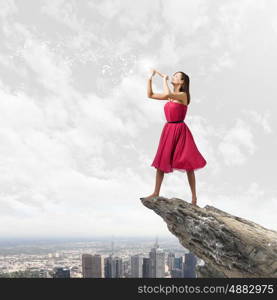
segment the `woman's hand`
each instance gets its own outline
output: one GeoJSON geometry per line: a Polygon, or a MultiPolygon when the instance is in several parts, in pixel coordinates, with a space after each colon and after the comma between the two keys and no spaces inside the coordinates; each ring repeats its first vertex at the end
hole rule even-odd
{"type": "Polygon", "coordinates": [[[154,69],[150,69],[149,79],[150,78],[151,78],[156,74],[156,70],[154,69]]]}
{"type": "Polygon", "coordinates": [[[165,74],[161,73],[156,70],[155,69],[156,73],[157,74],[161,76],[161,77],[167,80],[169,79],[169,76],[165,74]]]}

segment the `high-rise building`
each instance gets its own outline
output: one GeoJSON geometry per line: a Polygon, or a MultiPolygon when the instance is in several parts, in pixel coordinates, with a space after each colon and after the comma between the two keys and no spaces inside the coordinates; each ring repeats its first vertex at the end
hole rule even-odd
{"type": "Polygon", "coordinates": [[[96,254],[92,256],[92,277],[95,278],[103,278],[104,276],[104,260],[101,254],[96,254]]]}
{"type": "Polygon", "coordinates": [[[174,267],[171,271],[171,277],[174,278],[183,278],[183,270],[181,269],[176,269],[178,268],[174,269],[174,267]]]}
{"type": "Polygon", "coordinates": [[[159,247],[157,239],[156,240],[156,244],[155,242],[154,248],[152,248],[149,254],[150,262],[150,278],[164,278],[165,274],[165,254],[163,250],[159,247]]]}
{"type": "Polygon", "coordinates": [[[181,257],[175,257],[173,261],[173,268],[176,269],[182,269],[183,267],[183,260],[184,262],[183,256],[179,256],[181,257]]]}
{"type": "Polygon", "coordinates": [[[131,271],[130,260],[124,260],[123,263],[123,277],[128,278],[132,277],[131,276],[131,271]]]}
{"type": "Polygon", "coordinates": [[[131,277],[134,278],[140,278],[142,277],[142,273],[143,257],[141,255],[137,254],[138,255],[131,256],[131,277]]]}
{"type": "Polygon", "coordinates": [[[170,254],[169,252],[168,261],[170,261],[170,265],[169,270],[170,270],[171,278],[182,278],[183,276],[183,256],[177,257],[175,257],[175,253],[173,256],[171,252],[170,254]]]}
{"type": "Polygon", "coordinates": [[[185,254],[185,262],[183,264],[183,277],[186,278],[196,278],[196,272],[195,267],[196,269],[197,258],[193,253],[189,252],[188,254],[185,254]]]}
{"type": "Polygon", "coordinates": [[[114,278],[115,276],[115,263],[114,265],[113,255],[111,255],[109,256],[104,258],[104,264],[105,278],[114,278]]]}
{"type": "Polygon", "coordinates": [[[98,254],[93,255],[91,254],[82,254],[82,273],[84,278],[103,278],[104,276],[104,260],[102,256],[98,254]]]}
{"type": "Polygon", "coordinates": [[[55,267],[54,270],[53,274],[53,278],[70,278],[70,270],[68,268],[60,267],[55,267]]]}
{"type": "Polygon", "coordinates": [[[105,263],[105,277],[108,278],[122,278],[123,276],[123,265],[122,258],[118,257],[114,257],[113,255],[109,255],[111,256],[107,257],[104,259],[105,263]]]}
{"type": "Polygon", "coordinates": [[[82,270],[83,278],[92,278],[93,276],[93,266],[92,255],[90,254],[82,254],[82,270]]]}
{"type": "Polygon", "coordinates": [[[157,248],[156,251],[156,278],[164,278],[165,274],[165,255],[164,251],[160,248],[157,248]]]}
{"type": "Polygon", "coordinates": [[[118,257],[114,257],[115,267],[115,278],[122,278],[123,276],[123,265],[122,258],[118,257]]]}
{"type": "Polygon", "coordinates": [[[167,263],[169,271],[171,271],[173,269],[174,263],[175,253],[171,252],[169,252],[167,259],[167,263]]]}
{"type": "Polygon", "coordinates": [[[143,278],[150,278],[150,258],[144,257],[143,260],[143,278]]]}

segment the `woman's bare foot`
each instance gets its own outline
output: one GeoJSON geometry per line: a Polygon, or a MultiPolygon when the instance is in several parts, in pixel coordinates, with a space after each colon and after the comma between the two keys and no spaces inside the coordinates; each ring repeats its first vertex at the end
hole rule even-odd
{"type": "Polygon", "coordinates": [[[158,197],[159,195],[160,194],[153,193],[152,194],[146,197],[143,197],[139,199],[149,200],[154,197],[158,197]]]}
{"type": "Polygon", "coordinates": [[[197,203],[197,197],[196,196],[192,196],[192,200],[191,204],[197,206],[198,206],[197,203]]]}

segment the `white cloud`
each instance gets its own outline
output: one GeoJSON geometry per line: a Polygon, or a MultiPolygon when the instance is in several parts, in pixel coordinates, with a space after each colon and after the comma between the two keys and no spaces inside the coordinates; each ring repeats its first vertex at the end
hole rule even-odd
{"type": "Polygon", "coordinates": [[[251,120],[252,120],[256,123],[261,126],[266,134],[272,133],[272,128],[269,122],[269,118],[271,117],[271,113],[267,110],[266,112],[262,113],[252,110],[245,110],[241,111],[247,116],[250,116],[251,120]]]}
{"type": "Polygon", "coordinates": [[[0,11],[0,15],[2,18],[6,18],[18,12],[17,6],[16,5],[14,1],[15,0],[0,0],[0,7],[1,7],[0,11]]]}
{"type": "Polygon", "coordinates": [[[276,230],[277,224],[277,220],[274,214],[272,214],[272,211],[276,211],[277,207],[277,203],[276,199],[275,192],[264,189],[258,182],[254,181],[249,183],[242,186],[239,184],[239,180],[236,178],[237,183],[232,185],[232,191],[221,193],[218,191],[208,198],[211,200],[209,204],[225,211],[236,216],[244,218],[257,223],[267,228],[271,229],[276,230]]]}
{"type": "Polygon", "coordinates": [[[248,155],[252,155],[255,151],[256,147],[253,141],[253,135],[251,130],[247,123],[240,119],[237,119],[235,125],[230,129],[225,132],[221,142],[219,144],[218,149],[222,156],[226,165],[240,165],[246,162],[248,155]],[[246,149],[243,152],[242,148],[246,149]]]}
{"type": "Polygon", "coordinates": [[[58,94],[62,94],[68,86],[70,79],[71,73],[71,69],[69,63],[50,50],[46,43],[37,41],[35,40],[27,39],[21,52],[22,57],[23,57],[28,65],[37,75],[37,80],[42,83],[45,87],[53,92],[58,94]]]}

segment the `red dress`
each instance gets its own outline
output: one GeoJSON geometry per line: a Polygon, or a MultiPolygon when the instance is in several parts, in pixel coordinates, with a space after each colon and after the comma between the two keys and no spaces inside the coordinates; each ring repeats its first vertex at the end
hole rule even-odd
{"type": "MultiPolygon", "coordinates": [[[[151,166],[161,170],[166,173],[172,172],[176,170],[183,172],[189,170],[196,170],[204,167],[207,163],[206,161],[199,151],[196,145],[192,134],[188,126],[184,123],[165,123],[161,134],[157,151],[151,166]]],[[[184,105],[178,102],[168,101],[164,106],[164,110],[167,121],[175,121],[184,120],[187,112],[187,105],[184,105]]]]}

